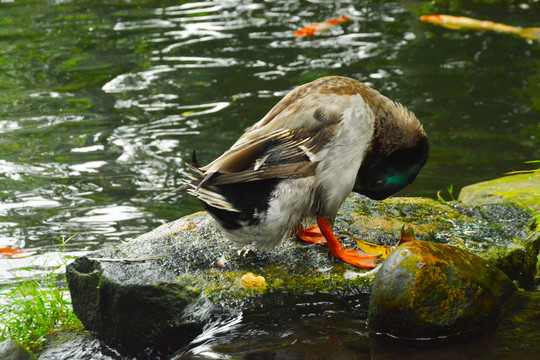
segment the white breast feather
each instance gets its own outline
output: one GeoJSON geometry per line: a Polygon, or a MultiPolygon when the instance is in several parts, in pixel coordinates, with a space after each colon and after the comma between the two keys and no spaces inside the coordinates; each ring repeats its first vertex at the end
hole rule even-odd
{"type": "Polygon", "coordinates": [[[339,208],[343,202],[353,189],[356,177],[362,161],[370,144],[374,130],[375,115],[360,94],[351,96],[350,106],[343,111],[343,117],[334,140],[328,148],[328,152],[317,168],[316,179],[316,186],[320,187],[328,217],[333,222],[339,208]]]}

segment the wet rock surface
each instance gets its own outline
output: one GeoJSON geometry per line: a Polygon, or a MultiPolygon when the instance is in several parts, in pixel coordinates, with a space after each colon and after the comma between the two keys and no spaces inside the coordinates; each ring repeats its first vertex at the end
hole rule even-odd
{"type": "Polygon", "coordinates": [[[470,185],[463,188],[460,193],[458,199],[462,203],[470,205],[481,205],[497,203],[510,202],[532,210],[536,215],[537,219],[540,220],[540,171],[530,173],[508,176],[470,185]]]}
{"type": "MultiPolygon", "coordinates": [[[[368,296],[376,272],[354,268],[329,256],[326,248],[290,239],[273,251],[246,251],[239,253],[222,235],[214,221],[205,213],[197,213],[162,226],[132,241],[79,258],[66,269],[75,312],[87,329],[95,331],[100,338],[124,351],[139,351],[150,346],[168,352],[189,342],[202,331],[205,325],[221,317],[256,311],[281,311],[292,307],[301,299],[313,302],[368,296]],[[242,284],[242,277],[250,272],[264,278],[264,287],[247,287],[242,284]]],[[[478,255],[499,268],[523,287],[532,287],[539,239],[533,231],[534,219],[528,211],[514,205],[492,204],[477,206],[448,205],[424,198],[394,198],[379,202],[354,195],[344,204],[336,221],[335,228],[346,248],[355,247],[354,237],[384,245],[393,245],[398,241],[401,226],[405,223],[412,224],[419,240],[455,245],[478,255]]]]}
{"type": "Polygon", "coordinates": [[[13,340],[7,340],[0,342],[0,359],[5,360],[32,360],[33,358],[32,354],[25,349],[17,342],[13,340]]]}
{"type": "Polygon", "coordinates": [[[321,301],[325,297],[355,296],[361,293],[367,293],[373,279],[366,272],[335,261],[324,248],[313,245],[305,245],[297,241],[288,241],[283,247],[271,252],[250,251],[240,255],[221,234],[214,221],[205,213],[198,213],[163,226],[135,240],[114,248],[105,249],[78,259],[68,267],[66,273],[75,312],[87,329],[95,331],[100,337],[122,349],[139,350],[149,346],[169,348],[187,343],[200,333],[204,325],[219,317],[259,308],[270,308],[277,309],[286,307],[297,298],[309,293],[321,301]],[[265,278],[265,287],[246,287],[242,282],[242,277],[250,272],[265,278]]]}
{"type": "Polygon", "coordinates": [[[452,246],[422,241],[413,241],[398,247],[383,264],[376,277],[372,289],[369,308],[369,325],[374,332],[389,335],[396,338],[411,339],[426,339],[449,338],[457,336],[465,336],[485,330],[489,327],[495,325],[500,317],[504,304],[516,288],[507,276],[492,264],[471,253],[452,246]]]}
{"type": "Polygon", "coordinates": [[[529,289],[533,287],[537,256],[540,244],[540,234],[535,230],[537,222],[529,210],[511,203],[492,203],[481,205],[467,205],[457,202],[445,204],[428,198],[391,198],[384,201],[367,201],[363,198],[353,196],[344,203],[336,221],[336,227],[346,234],[368,241],[386,245],[394,245],[402,224],[410,224],[414,228],[416,239],[455,246],[473,253],[495,265],[523,288],[529,289]]]}
{"type": "Polygon", "coordinates": [[[121,360],[126,359],[119,352],[103,343],[103,342],[95,338],[90,332],[83,331],[77,332],[62,332],[56,333],[49,337],[45,346],[45,350],[40,353],[38,359],[43,360],[121,360]]]}
{"type": "MultiPolygon", "coordinates": [[[[459,201],[467,205],[481,205],[503,203],[512,203],[531,211],[536,220],[536,231],[540,233],[540,171],[536,170],[531,172],[517,175],[508,176],[470,185],[462,189],[459,195],[459,201]]],[[[537,272],[534,280],[536,289],[540,291],[540,256],[536,260],[532,259],[527,260],[530,267],[536,266],[537,272]]],[[[537,249],[531,249],[531,252],[537,252],[537,249]]],[[[531,246],[530,243],[525,246],[531,246]]]]}

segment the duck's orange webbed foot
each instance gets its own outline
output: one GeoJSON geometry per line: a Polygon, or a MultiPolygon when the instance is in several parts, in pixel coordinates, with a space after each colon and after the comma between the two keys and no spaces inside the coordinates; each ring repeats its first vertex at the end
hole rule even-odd
{"type": "Polygon", "coordinates": [[[338,238],[333,234],[332,227],[327,217],[317,219],[318,226],[328,245],[329,251],[334,257],[357,267],[368,269],[373,269],[376,265],[376,260],[380,257],[377,255],[368,254],[354,249],[344,249],[342,245],[339,242],[338,238]]]}
{"type": "Polygon", "coordinates": [[[326,245],[326,240],[324,236],[320,230],[318,225],[312,226],[306,229],[299,223],[296,227],[292,232],[292,235],[296,235],[300,239],[309,243],[317,244],[322,246],[326,245]]]}

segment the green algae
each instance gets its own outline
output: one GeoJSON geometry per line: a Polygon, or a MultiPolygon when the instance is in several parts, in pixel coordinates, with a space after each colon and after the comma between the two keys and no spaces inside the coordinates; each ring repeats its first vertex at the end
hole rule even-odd
{"type": "Polygon", "coordinates": [[[218,268],[210,269],[196,277],[189,276],[191,286],[213,302],[225,306],[236,304],[241,301],[246,308],[254,306],[256,301],[260,306],[263,299],[265,303],[272,303],[279,300],[283,295],[295,297],[300,297],[306,294],[324,294],[331,295],[356,293],[360,289],[367,289],[371,284],[375,275],[371,274],[366,276],[360,271],[356,272],[351,270],[341,271],[329,271],[318,273],[314,273],[307,277],[305,273],[294,273],[283,271],[282,266],[270,266],[255,273],[264,277],[266,281],[266,286],[261,288],[247,288],[241,284],[240,279],[248,272],[244,270],[225,270],[218,268]]]}
{"type": "Polygon", "coordinates": [[[407,270],[407,271],[411,273],[416,271],[421,265],[414,257],[410,256],[406,256],[401,262],[401,264],[400,266],[407,270]]]}

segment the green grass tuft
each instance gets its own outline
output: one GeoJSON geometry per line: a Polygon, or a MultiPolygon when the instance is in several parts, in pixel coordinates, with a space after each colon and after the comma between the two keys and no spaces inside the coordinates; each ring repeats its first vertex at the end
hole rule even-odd
{"type": "Polygon", "coordinates": [[[438,191],[437,194],[438,201],[444,204],[446,204],[451,201],[455,201],[456,200],[453,193],[453,185],[452,183],[448,189],[448,192],[450,196],[450,200],[448,201],[447,201],[442,197],[441,192],[442,191],[438,191]]]}
{"type": "MultiPolygon", "coordinates": [[[[47,337],[56,331],[83,327],[78,318],[73,314],[71,300],[65,282],[58,282],[58,270],[65,266],[64,262],[51,269],[45,277],[34,279],[25,279],[21,278],[19,283],[14,288],[12,284],[3,286],[0,290],[2,294],[2,300],[0,304],[0,341],[11,339],[16,341],[29,350],[33,351],[41,348],[47,337]]],[[[71,238],[67,240],[62,239],[62,248],[71,238]]]]}

